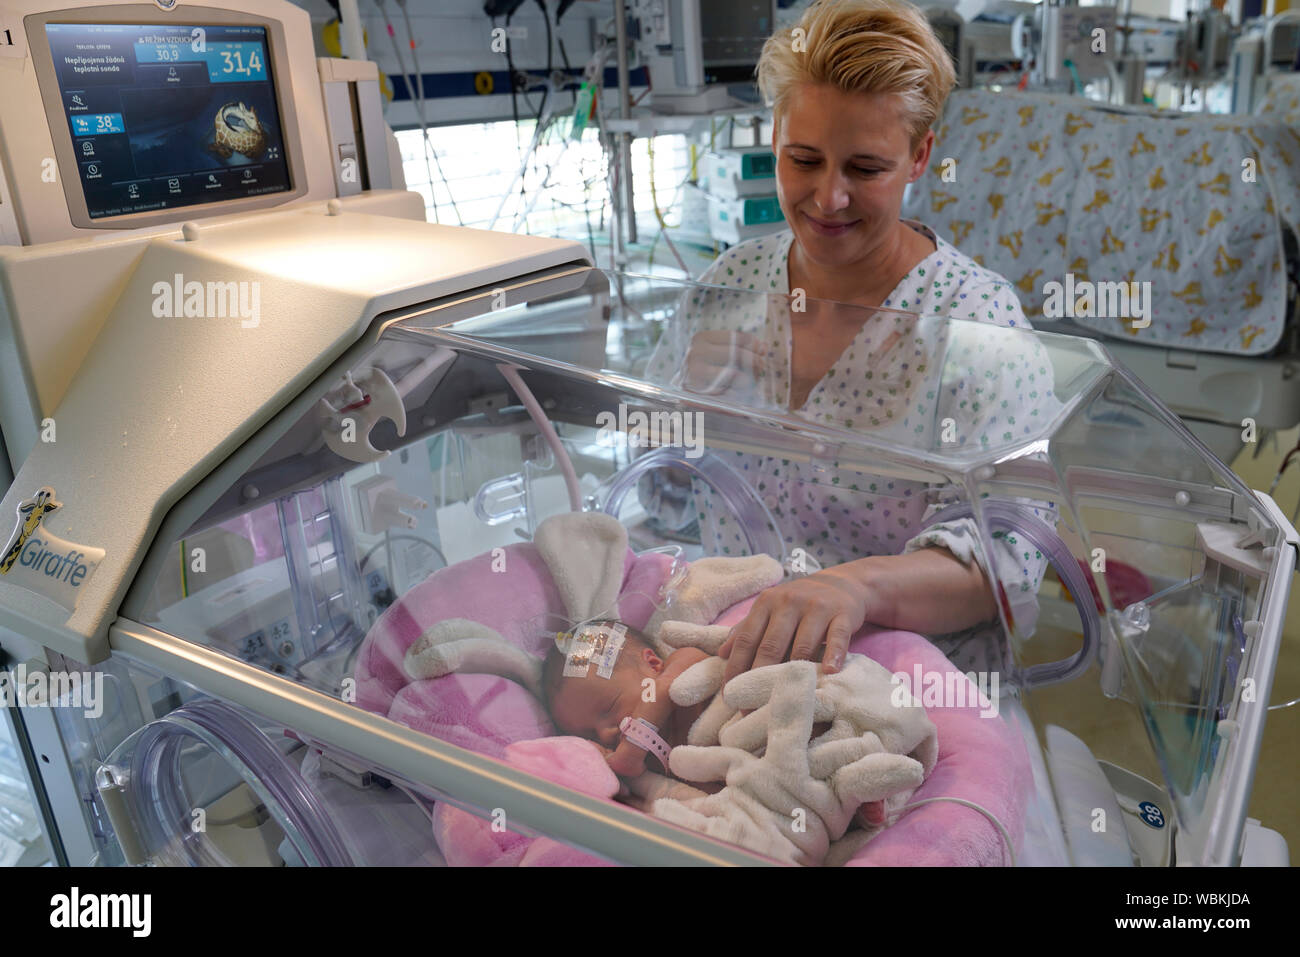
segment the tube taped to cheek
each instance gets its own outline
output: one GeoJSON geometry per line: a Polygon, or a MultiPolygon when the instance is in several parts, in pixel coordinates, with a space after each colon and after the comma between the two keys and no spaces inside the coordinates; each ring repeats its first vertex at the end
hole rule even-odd
{"type": "Polygon", "coordinates": [[[625,642],[627,627],[620,623],[580,624],[571,635],[562,636],[559,643],[566,656],[563,677],[585,677],[589,674],[591,666],[595,664],[597,676],[606,679],[611,678],[619,655],[625,642]]]}

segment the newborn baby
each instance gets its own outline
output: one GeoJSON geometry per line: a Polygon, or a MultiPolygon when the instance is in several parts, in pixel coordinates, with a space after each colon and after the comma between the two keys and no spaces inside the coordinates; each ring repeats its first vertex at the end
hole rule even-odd
{"type": "MultiPolygon", "coordinates": [[[[542,688],[552,717],[559,731],[596,741],[604,750],[609,767],[622,778],[637,778],[645,772],[651,753],[623,735],[622,725],[627,718],[647,720],[670,749],[687,743],[687,732],[710,704],[707,700],[693,706],[679,706],[671,700],[669,690],[674,681],[692,666],[711,657],[701,649],[686,647],[676,649],[665,659],[658,654],[641,632],[619,621],[594,622],[580,630],[595,640],[570,645],[567,652],[555,648],[543,665],[542,688]],[[621,639],[621,644],[610,654],[608,650],[621,639]]],[[[883,825],[886,816],[885,801],[864,803],[857,814],[858,822],[869,829],[883,825]]],[[[814,724],[811,737],[817,738],[831,726],[827,723],[814,724]]],[[[665,760],[663,771],[670,774],[665,760]]]]}
{"type": "Polygon", "coordinates": [[[644,771],[649,753],[623,737],[620,725],[625,717],[640,718],[655,726],[660,737],[671,747],[686,743],[687,731],[707,706],[707,701],[691,707],[678,707],[668,695],[672,682],[689,668],[711,656],[698,648],[678,648],[665,661],[640,632],[618,621],[596,622],[606,637],[567,653],[556,649],[546,659],[543,671],[543,693],[558,730],[595,741],[604,748],[610,768],[621,777],[636,777],[644,771]],[[622,644],[612,656],[611,666],[602,669],[598,659],[607,654],[605,643],[622,634],[622,644]],[[590,651],[592,660],[583,668],[584,653],[590,651]]]}

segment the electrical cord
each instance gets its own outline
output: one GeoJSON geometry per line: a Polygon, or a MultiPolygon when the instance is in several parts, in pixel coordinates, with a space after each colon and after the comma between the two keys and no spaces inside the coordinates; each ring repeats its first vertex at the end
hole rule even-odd
{"type": "Polygon", "coordinates": [[[547,47],[546,76],[546,81],[543,91],[541,103],[537,112],[537,123],[541,123],[552,84],[553,57],[554,43],[552,29],[547,8],[543,0],[535,0],[541,11],[543,22],[545,26],[547,47]]]}
{"type": "Polygon", "coordinates": [[[935,802],[947,801],[971,808],[983,814],[995,827],[1001,835],[1010,857],[1010,867],[1016,867],[1015,851],[1008,832],[1006,828],[994,814],[978,804],[964,799],[944,796],[945,797],[933,797],[910,803],[899,810],[898,815],[906,811],[935,802]]]}
{"type": "Polygon", "coordinates": [[[431,146],[422,76],[419,67],[413,30],[406,8],[406,0],[393,0],[402,10],[408,36],[408,41],[415,64],[414,78],[408,70],[396,37],[396,32],[385,6],[385,0],[375,0],[383,18],[397,64],[406,85],[420,125],[426,170],[435,222],[439,222],[433,170],[429,160],[431,155],[447,193],[458,222],[463,226],[464,222],[437,153],[431,146]]]}
{"type": "MultiPolygon", "coordinates": [[[[510,21],[515,10],[511,10],[505,16],[505,52],[508,70],[508,79],[511,96],[512,116],[515,127],[517,147],[520,157],[521,167],[527,160],[522,153],[522,144],[519,138],[519,117],[517,88],[514,65],[512,55],[512,43],[509,34],[510,21]]],[[[495,16],[493,22],[495,27],[495,16]]]]}
{"type": "Polygon", "coordinates": [[[651,136],[647,139],[650,167],[650,186],[654,211],[661,228],[660,234],[668,245],[679,267],[687,278],[691,278],[691,273],[667,231],[668,227],[658,204],[655,182],[654,153],[654,139],[656,134],[653,130],[651,136]]]}
{"type": "Polygon", "coordinates": [[[358,565],[358,571],[364,573],[365,566],[379,549],[391,546],[391,542],[397,540],[412,540],[424,545],[432,550],[441,562],[443,567],[447,567],[447,561],[443,552],[431,542],[421,537],[405,533],[386,535],[385,541],[379,543],[372,547],[362,558],[358,565]]]}
{"type": "MultiPolygon", "coordinates": [[[[419,93],[418,110],[425,147],[426,165],[430,154],[447,191],[450,202],[460,225],[465,225],[456,203],[448,180],[442,168],[437,150],[432,147],[428,126],[427,99],[412,25],[407,8],[407,0],[395,0],[401,10],[408,35],[408,41],[412,54],[413,64],[419,93]]],[[[437,220],[437,204],[434,200],[434,215],[437,220]]],[[[432,194],[432,181],[430,177],[431,192],[432,194]]]]}

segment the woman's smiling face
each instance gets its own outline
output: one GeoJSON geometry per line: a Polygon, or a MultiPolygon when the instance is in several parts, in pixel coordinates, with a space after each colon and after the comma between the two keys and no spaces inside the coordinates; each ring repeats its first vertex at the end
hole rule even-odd
{"type": "Polygon", "coordinates": [[[924,172],[934,134],[928,130],[915,151],[903,118],[901,97],[896,94],[846,93],[828,84],[803,84],[791,92],[774,136],[778,193],[782,210],[806,257],[824,268],[843,267],[872,256],[889,240],[898,223],[904,188],[924,172]]]}

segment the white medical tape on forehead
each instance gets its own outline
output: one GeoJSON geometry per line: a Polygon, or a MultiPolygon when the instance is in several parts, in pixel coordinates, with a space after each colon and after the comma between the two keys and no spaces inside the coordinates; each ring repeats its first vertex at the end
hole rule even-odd
{"type": "Polygon", "coordinates": [[[668,764],[670,748],[666,741],[659,735],[656,726],[643,718],[629,716],[622,719],[619,726],[620,730],[627,741],[635,746],[652,754],[658,759],[666,771],[670,768],[668,764]]]}
{"type": "Polygon", "coordinates": [[[557,643],[565,653],[566,657],[563,673],[564,677],[587,677],[592,664],[596,665],[598,677],[611,679],[619,655],[626,639],[627,626],[620,623],[609,622],[605,623],[579,625],[571,635],[564,636],[565,640],[557,643]]]}
{"type": "Polygon", "coordinates": [[[595,660],[597,665],[597,673],[600,678],[611,679],[616,662],[626,639],[626,626],[620,624],[606,628],[602,628],[601,635],[597,640],[595,660]],[[603,641],[603,650],[600,646],[603,641]]]}

